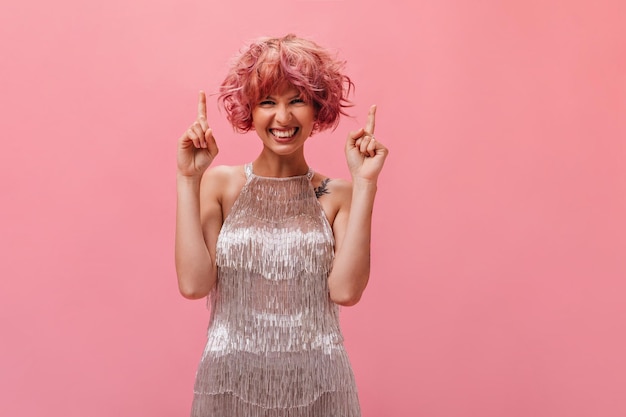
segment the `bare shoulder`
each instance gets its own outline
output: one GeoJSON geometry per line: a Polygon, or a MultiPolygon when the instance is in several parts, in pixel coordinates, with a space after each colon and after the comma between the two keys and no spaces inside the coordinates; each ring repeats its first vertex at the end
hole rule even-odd
{"type": "Polygon", "coordinates": [[[332,196],[331,200],[341,199],[351,195],[352,189],[352,182],[339,178],[332,178],[317,172],[312,181],[318,200],[325,196],[332,196]]]}
{"type": "Polygon", "coordinates": [[[220,166],[211,167],[204,172],[203,177],[203,182],[216,183],[225,183],[230,181],[237,177],[240,173],[243,174],[243,166],[236,166],[218,165],[220,166]]]}
{"type": "Polygon", "coordinates": [[[246,181],[244,166],[232,166],[220,165],[208,169],[203,176],[201,186],[201,195],[203,200],[206,199],[216,202],[221,206],[224,219],[228,214],[246,181]]]}
{"type": "Polygon", "coordinates": [[[331,225],[333,225],[338,212],[350,205],[352,193],[352,182],[339,178],[331,178],[317,172],[313,179],[312,183],[317,197],[331,225]]]}
{"type": "Polygon", "coordinates": [[[219,194],[227,192],[229,188],[243,180],[245,183],[245,175],[243,166],[231,166],[221,165],[219,166],[211,167],[203,174],[202,181],[202,187],[205,188],[211,189],[219,194]]]}

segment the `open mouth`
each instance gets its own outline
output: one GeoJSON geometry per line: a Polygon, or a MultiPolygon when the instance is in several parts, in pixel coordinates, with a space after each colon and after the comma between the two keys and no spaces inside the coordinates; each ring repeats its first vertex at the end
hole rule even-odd
{"type": "Polygon", "coordinates": [[[269,129],[269,131],[273,136],[279,140],[288,140],[295,136],[299,129],[299,128],[295,127],[294,128],[286,129],[269,129]]]}

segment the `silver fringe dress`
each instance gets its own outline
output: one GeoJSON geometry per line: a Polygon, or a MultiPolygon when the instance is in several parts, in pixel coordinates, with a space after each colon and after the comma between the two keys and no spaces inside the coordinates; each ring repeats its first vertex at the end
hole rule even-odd
{"type": "Polygon", "coordinates": [[[360,417],[360,410],[353,373],[345,350],[339,324],[338,307],[330,300],[327,279],[334,256],[334,241],[332,231],[310,182],[313,175],[311,169],[306,175],[284,178],[271,178],[254,175],[251,163],[245,166],[247,181],[223,225],[217,242],[216,257],[218,268],[217,284],[209,297],[211,312],[207,343],[197,372],[191,417],[360,417]]]}

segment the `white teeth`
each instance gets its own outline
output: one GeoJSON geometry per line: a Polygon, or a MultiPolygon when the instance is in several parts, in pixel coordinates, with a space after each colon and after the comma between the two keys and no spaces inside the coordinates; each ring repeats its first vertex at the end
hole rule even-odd
{"type": "Polygon", "coordinates": [[[281,138],[287,138],[291,137],[295,134],[297,129],[295,128],[291,128],[293,129],[285,130],[279,130],[271,129],[270,132],[275,136],[281,138]]]}

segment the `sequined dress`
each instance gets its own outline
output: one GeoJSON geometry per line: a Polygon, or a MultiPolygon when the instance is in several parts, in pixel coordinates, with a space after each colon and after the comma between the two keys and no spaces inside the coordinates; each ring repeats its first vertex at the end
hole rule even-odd
{"type": "Polygon", "coordinates": [[[355,382],[339,326],[338,307],[330,300],[327,279],[334,255],[334,243],[332,231],[310,182],[313,175],[311,169],[306,175],[284,178],[271,178],[254,175],[251,163],[245,166],[247,181],[221,229],[216,250],[218,281],[210,296],[211,315],[206,346],[197,373],[191,417],[360,417],[360,411],[355,382]]]}

